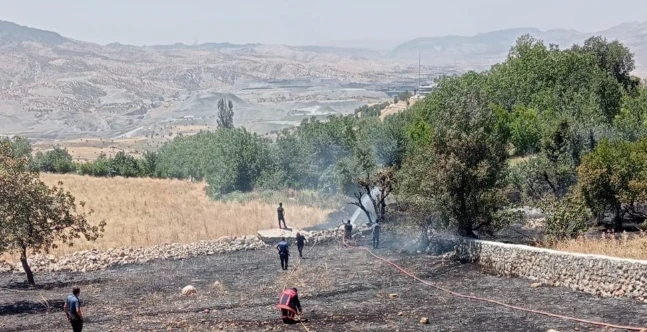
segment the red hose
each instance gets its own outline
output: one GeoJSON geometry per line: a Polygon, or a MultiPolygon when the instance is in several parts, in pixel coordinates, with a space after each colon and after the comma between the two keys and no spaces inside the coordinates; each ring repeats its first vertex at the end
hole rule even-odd
{"type": "Polygon", "coordinates": [[[599,326],[608,328],[621,329],[632,331],[637,331],[646,332],[647,328],[617,325],[583,319],[537,310],[529,309],[504,303],[496,300],[474,296],[467,295],[455,292],[436,285],[419,278],[398,265],[382,257],[375,254],[367,248],[354,246],[351,245],[342,240],[346,247],[354,249],[364,250],[374,257],[394,267],[404,274],[424,284],[432,287],[436,289],[458,297],[472,300],[481,301],[494,304],[515,310],[527,312],[561,319],[599,326]]]}

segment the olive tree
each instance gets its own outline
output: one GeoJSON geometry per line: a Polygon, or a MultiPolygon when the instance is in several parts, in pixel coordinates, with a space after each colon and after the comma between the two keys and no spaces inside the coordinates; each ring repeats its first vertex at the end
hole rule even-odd
{"type": "MultiPolygon", "coordinates": [[[[20,260],[30,285],[35,285],[34,277],[27,260],[28,250],[34,253],[47,252],[61,244],[73,246],[74,242],[82,236],[89,241],[95,241],[103,230],[106,222],[102,221],[97,225],[91,225],[86,218],[92,211],[86,213],[77,211],[77,205],[73,196],[61,187],[62,183],[50,188],[40,180],[37,172],[29,170],[27,158],[14,158],[11,147],[6,144],[0,144],[0,252],[16,252],[20,254],[20,260]]],[[[84,208],[84,202],[79,202],[79,207],[84,208]]]]}

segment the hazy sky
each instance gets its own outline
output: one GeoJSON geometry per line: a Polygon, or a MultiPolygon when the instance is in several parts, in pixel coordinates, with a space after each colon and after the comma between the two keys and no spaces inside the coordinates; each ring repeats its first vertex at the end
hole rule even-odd
{"type": "Polygon", "coordinates": [[[237,43],[252,42],[298,44],[313,44],[326,41],[365,39],[382,40],[405,40],[413,38],[452,34],[469,35],[492,30],[516,27],[536,27],[541,29],[570,28],[588,32],[599,31],[620,23],[647,20],[647,0],[389,0],[126,0],[0,0],[0,19],[38,28],[56,31],[67,37],[104,44],[114,42],[138,45],[151,44],[222,42],[226,41],[237,43]]]}

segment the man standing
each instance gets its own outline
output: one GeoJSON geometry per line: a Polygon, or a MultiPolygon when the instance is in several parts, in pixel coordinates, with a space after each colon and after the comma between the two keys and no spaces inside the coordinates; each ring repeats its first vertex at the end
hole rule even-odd
{"type": "Polygon", "coordinates": [[[372,230],[373,237],[373,247],[374,249],[378,249],[379,245],[379,239],[381,226],[379,222],[377,222],[373,224],[373,232],[372,230]]]}
{"type": "Polygon", "coordinates": [[[279,203],[279,207],[277,208],[277,212],[278,218],[279,228],[287,228],[285,221],[284,214],[284,208],[282,207],[282,203],[279,203]],[[283,227],[281,227],[281,222],[283,222],[283,227]]]}
{"type": "Polygon", "coordinates": [[[302,253],[303,247],[304,249],[305,240],[305,236],[297,232],[296,237],[296,241],[299,254],[300,258],[303,258],[302,253]]]}
{"type": "Polygon", "coordinates": [[[80,293],[80,289],[78,287],[74,287],[71,295],[68,296],[65,302],[64,306],[64,310],[68,319],[72,326],[74,332],[81,332],[83,327],[83,317],[80,305],[80,301],[78,297],[80,293]]]}
{"type": "Polygon", "coordinates": [[[281,266],[283,270],[288,270],[289,245],[286,241],[284,237],[282,237],[280,242],[276,246],[278,250],[279,256],[280,256],[281,266]]]}
{"type": "Polygon", "coordinates": [[[344,224],[345,236],[345,240],[350,240],[352,236],[352,229],[353,227],[350,220],[347,220],[347,223],[344,224]]]}

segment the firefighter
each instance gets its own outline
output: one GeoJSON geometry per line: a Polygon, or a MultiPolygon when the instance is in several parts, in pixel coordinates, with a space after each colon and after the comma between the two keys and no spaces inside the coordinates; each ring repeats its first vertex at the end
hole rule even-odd
{"type": "Polygon", "coordinates": [[[353,227],[350,220],[346,220],[348,221],[344,224],[345,236],[345,240],[350,240],[352,235],[352,229],[353,227]]]}
{"type": "Polygon", "coordinates": [[[284,323],[295,323],[301,320],[295,316],[301,314],[302,310],[300,302],[298,296],[298,292],[296,288],[290,288],[284,290],[281,294],[279,300],[278,307],[281,312],[281,317],[284,323]]]}
{"type": "Polygon", "coordinates": [[[285,237],[282,237],[280,242],[278,243],[276,247],[278,251],[280,258],[281,266],[283,270],[288,270],[289,249],[289,245],[286,240],[285,237]]]}
{"type": "Polygon", "coordinates": [[[372,243],[373,241],[373,247],[374,249],[378,249],[379,245],[379,241],[381,226],[379,222],[377,222],[373,224],[373,228],[372,232],[373,238],[372,243]]]}
{"type": "Polygon", "coordinates": [[[280,229],[284,228],[288,229],[287,228],[285,220],[285,214],[284,209],[282,203],[279,203],[279,207],[277,209],[277,214],[279,226],[280,229]],[[283,227],[281,226],[281,222],[283,222],[283,227]]]}
{"type": "Polygon", "coordinates": [[[302,252],[304,247],[306,238],[301,234],[298,231],[296,234],[296,238],[297,248],[299,253],[299,257],[302,258],[303,258],[302,252]]]}

